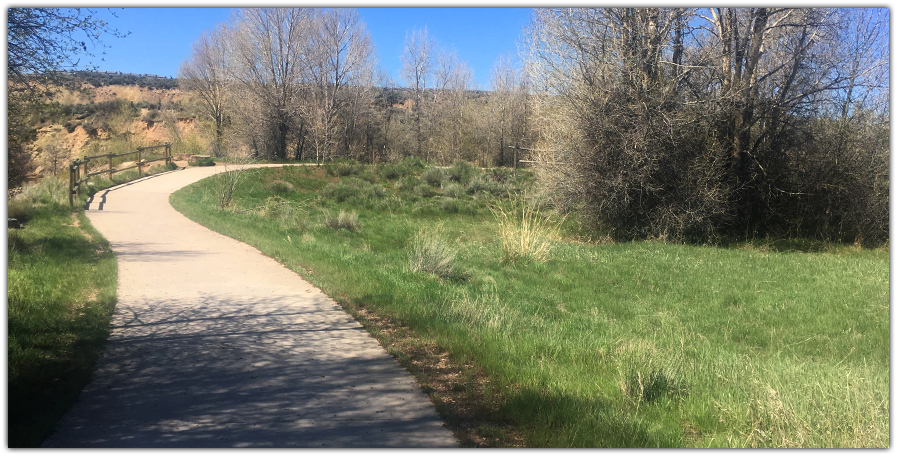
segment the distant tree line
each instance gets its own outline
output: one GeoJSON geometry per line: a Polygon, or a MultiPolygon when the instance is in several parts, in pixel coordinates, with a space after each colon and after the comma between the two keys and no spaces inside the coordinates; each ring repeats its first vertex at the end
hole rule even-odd
{"type": "Polygon", "coordinates": [[[115,72],[93,71],[83,70],[81,71],[72,71],[61,75],[61,78],[64,82],[69,80],[86,82],[96,87],[112,85],[134,85],[152,90],[155,89],[173,89],[179,87],[177,79],[173,78],[167,78],[154,75],[150,75],[115,72]]]}
{"type": "Polygon", "coordinates": [[[506,59],[496,61],[491,92],[475,91],[472,71],[453,51],[439,48],[424,29],[409,33],[403,54],[403,88],[377,68],[373,46],[365,25],[353,9],[266,8],[238,10],[230,22],[205,33],[194,44],[192,54],[179,71],[179,83],[196,95],[215,130],[215,154],[222,154],[229,150],[242,150],[264,159],[314,159],[318,161],[349,158],[365,161],[394,161],[413,155],[443,163],[464,160],[490,166],[511,163],[508,145],[530,142],[524,108],[528,88],[522,71],[506,59]]]}

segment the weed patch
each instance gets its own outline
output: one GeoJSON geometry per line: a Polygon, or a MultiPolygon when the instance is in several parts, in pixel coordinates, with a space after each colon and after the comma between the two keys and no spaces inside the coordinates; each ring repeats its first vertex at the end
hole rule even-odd
{"type": "Polygon", "coordinates": [[[358,215],[356,212],[346,212],[342,209],[339,213],[326,215],[323,220],[323,224],[327,227],[334,230],[346,230],[352,232],[356,232],[359,230],[358,215]]]}

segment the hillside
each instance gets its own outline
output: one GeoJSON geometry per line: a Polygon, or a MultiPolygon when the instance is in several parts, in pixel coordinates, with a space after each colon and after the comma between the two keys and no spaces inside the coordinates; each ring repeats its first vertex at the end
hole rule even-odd
{"type": "Polygon", "coordinates": [[[198,115],[191,107],[190,97],[177,87],[154,87],[137,84],[126,84],[94,85],[87,81],[99,82],[95,78],[69,82],[67,87],[59,88],[50,101],[51,107],[33,121],[38,137],[31,145],[35,154],[36,175],[54,174],[64,170],[67,163],[73,158],[107,152],[124,152],[137,147],[172,142],[182,142],[197,131],[198,115]]]}

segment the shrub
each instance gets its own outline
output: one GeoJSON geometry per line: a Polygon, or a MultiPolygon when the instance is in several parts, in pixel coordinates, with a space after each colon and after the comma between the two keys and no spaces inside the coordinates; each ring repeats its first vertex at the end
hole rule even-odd
{"type": "Polygon", "coordinates": [[[280,218],[284,219],[292,216],[294,212],[294,208],[289,201],[279,196],[270,196],[264,201],[259,210],[261,215],[271,218],[280,218]]]}
{"type": "Polygon", "coordinates": [[[430,167],[426,172],[422,174],[422,180],[434,187],[439,187],[445,178],[445,174],[443,170],[439,168],[435,167],[430,167]]]}
{"type": "Polygon", "coordinates": [[[411,168],[425,169],[425,164],[420,157],[410,156],[403,159],[400,163],[403,166],[411,168]]]}
{"type": "Polygon", "coordinates": [[[388,211],[393,211],[402,208],[404,204],[403,200],[399,197],[395,195],[388,195],[387,197],[379,200],[372,207],[377,210],[388,211]]]}
{"type": "Polygon", "coordinates": [[[445,198],[440,201],[440,208],[444,211],[448,213],[459,213],[460,209],[459,201],[454,199],[445,198]]]}
{"type": "Polygon", "coordinates": [[[332,214],[326,215],[323,221],[325,226],[334,230],[338,230],[343,229],[352,232],[358,231],[358,214],[355,212],[346,212],[342,210],[337,214],[332,214]]]}
{"type": "Polygon", "coordinates": [[[341,177],[360,174],[364,171],[364,165],[352,160],[347,161],[341,160],[339,161],[332,162],[325,164],[326,173],[332,176],[341,177]]]}
{"type": "Polygon", "coordinates": [[[158,110],[154,109],[151,109],[142,117],[142,121],[151,124],[159,120],[160,120],[160,114],[158,110]]]}
{"type": "Polygon", "coordinates": [[[430,231],[420,231],[413,239],[409,253],[409,267],[411,271],[429,273],[434,274],[443,279],[453,279],[461,277],[462,273],[456,263],[456,256],[458,251],[454,244],[440,235],[440,227],[430,231]]]}
{"type": "Polygon", "coordinates": [[[365,171],[357,175],[359,179],[361,179],[370,183],[374,184],[378,182],[378,176],[377,176],[370,171],[365,171]]]}
{"type": "Polygon", "coordinates": [[[514,180],[514,171],[508,168],[500,167],[490,169],[489,176],[492,181],[500,183],[505,183],[510,182],[514,180]]]}
{"type": "Polygon", "coordinates": [[[68,206],[68,183],[56,177],[46,177],[38,183],[25,185],[20,193],[8,200],[7,211],[7,217],[16,219],[19,224],[26,222],[30,219],[35,209],[46,206],[68,206]]]}
{"type": "Polygon", "coordinates": [[[414,176],[406,176],[398,180],[397,184],[397,188],[402,191],[411,191],[423,183],[420,179],[414,176]]]}
{"type": "Polygon", "coordinates": [[[196,160],[192,160],[191,166],[195,166],[202,167],[210,166],[214,166],[216,165],[213,159],[208,157],[204,157],[196,160]]]}
{"type": "Polygon", "coordinates": [[[411,174],[412,172],[411,168],[407,166],[401,165],[385,165],[379,169],[378,173],[383,179],[388,180],[393,180],[398,179],[411,174]]]}
{"type": "Polygon", "coordinates": [[[475,176],[480,172],[475,166],[468,162],[460,161],[456,161],[447,171],[447,176],[449,180],[460,183],[461,185],[465,185],[475,176]]]}
{"type": "Polygon", "coordinates": [[[445,196],[457,199],[462,197],[466,195],[464,187],[458,183],[454,182],[449,182],[442,185],[443,192],[445,196]]]}
{"type": "Polygon", "coordinates": [[[485,192],[495,196],[501,196],[509,192],[509,186],[485,179],[483,175],[478,175],[473,178],[466,187],[466,192],[469,194],[475,194],[479,192],[485,192]]]}
{"type": "Polygon", "coordinates": [[[429,198],[435,195],[434,191],[429,185],[425,184],[420,184],[413,189],[413,192],[418,195],[425,198],[429,198]]]}
{"type": "Polygon", "coordinates": [[[294,191],[294,186],[290,183],[286,182],[282,180],[278,180],[269,184],[268,189],[271,192],[275,194],[282,194],[289,193],[294,191]]]}
{"type": "Polygon", "coordinates": [[[374,198],[380,199],[386,195],[386,191],[382,186],[372,184],[356,177],[349,177],[337,182],[329,184],[320,191],[320,196],[325,198],[334,200],[339,203],[347,201],[352,199],[367,200],[374,198]]]}
{"type": "Polygon", "coordinates": [[[248,171],[250,171],[242,166],[253,162],[248,158],[236,158],[232,165],[225,161],[224,172],[214,175],[213,179],[215,184],[214,187],[216,191],[218,209],[224,209],[231,206],[235,189],[248,171]]]}

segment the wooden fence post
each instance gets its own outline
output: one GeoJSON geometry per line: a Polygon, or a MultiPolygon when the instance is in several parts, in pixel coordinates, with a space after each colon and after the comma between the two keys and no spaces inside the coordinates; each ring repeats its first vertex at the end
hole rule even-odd
{"type": "MultiPolygon", "coordinates": [[[[77,177],[76,185],[77,193],[80,197],[81,174],[79,173],[77,177]]],[[[82,159],[83,161],[84,173],[85,177],[88,173],[88,162],[86,158],[86,156],[85,155],[82,159]]]]}
{"type": "Polygon", "coordinates": [[[139,147],[138,149],[138,162],[139,178],[142,177],[142,151],[139,147]]]}
{"type": "Polygon", "coordinates": [[[108,177],[110,181],[112,181],[113,169],[113,158],[111,154],[108,158],[109,159],[108,164],[109,162],[109,168],[108,177]]]}
{"type": "Polygon", "coordinates": [[[514,161],[514,170],[516,170],[517,172],[518,164],[518,160],[519,143],[517,142],[515,146],[514,161]]]}
{"type": "Polygon", "coordinates": [[[73,198],[74,176],[73,166],[70,162],[69,169],[70,179],[70,183],[68,189],[70,207],[74,206],[73,198]]]}

